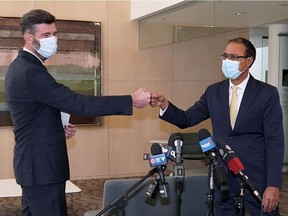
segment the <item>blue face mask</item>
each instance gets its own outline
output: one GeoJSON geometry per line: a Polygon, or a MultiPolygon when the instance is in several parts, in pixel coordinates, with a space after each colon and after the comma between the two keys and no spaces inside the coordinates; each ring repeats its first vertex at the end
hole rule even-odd
{"type": "Polygon", "coordinates": [[[33,48],[42,56],[48,59],[49,58],[53,56],[56,53],[57,49],[57,38],[58,37],[54,36],[47,38],[43,38],[39,39],[33,35],[31,34],[32,36],[38,40],[39,40],[40,44],[40,45],[39,49],[37,49],[32,45],[33,48]]]}
{"type": "MultiPolygon", "coordinates": [[[[231,79],[235,79],[239,77],[247,68],[245,70],[241,71],[239,71],[239,65],[241,62],[229,60],[230,59],[226,59],[222,61],[222,71],[226,78],[231,79]]],[[[245,58],[244,62],[246,60],[245,58]]]]}

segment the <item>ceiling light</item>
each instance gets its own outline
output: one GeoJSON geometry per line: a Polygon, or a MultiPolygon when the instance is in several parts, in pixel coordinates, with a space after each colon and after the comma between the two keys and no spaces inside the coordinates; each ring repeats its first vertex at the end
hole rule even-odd
{"type": "Polygon", "coordinates": [[[243,12],[233,12],[233,15],[240,16],[246,14],[243,12]]]}

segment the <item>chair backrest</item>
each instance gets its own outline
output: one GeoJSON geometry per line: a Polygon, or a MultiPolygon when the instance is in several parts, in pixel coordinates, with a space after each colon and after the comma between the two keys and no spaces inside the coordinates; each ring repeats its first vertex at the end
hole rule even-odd
{"type": "MultiPolygon", "coordinates": [[[[124,209],[124,216],[158,216],[162,215],[169,216],[173,216],[177,215],[177,196],[174,177],[166,177],[166,181],[168,182],[170,190],[170,194],[168,198],[161,198],[159,193],[155,199],[149,198],[146,194],[148,187],[155,179],[150,178],[144,181],[128,194],[126,201],[127,206],[124,209]]],[[[196,216],[205,215],[208,211],[208,207],[206,194],[208,191],[208,185],[207,183],[208,179],[207,175],[201,174],[200,175],[190,176],[185,176],[184,189],[181,196],[181,216],[196,216]]],[[[104,187],[104,197],[103,204],[104,208],[111,204],[114,201],[121,196],[125,194],[128,189],[138,183],[140,179],[106,180],[104,187]]],[[[106,212],[105,216],[120,216],[121,212],[116,208],[110,208],[110,210],[106,212]]]]}
{"type": "MultiPolygon", "coordinates": [[[[193,160],[197,160],[206,159],[207,157],[202,151],[201,146],[200,148],[198,134],[197,132],[193,133],[192,132],[190,133],[181,133],[183,137],[183,157],[184,159],[193,160]]],[[[168,145],[173,146],[173,140],[176,133],[172,133],[169,138],[168,141],[168,145]]]]}

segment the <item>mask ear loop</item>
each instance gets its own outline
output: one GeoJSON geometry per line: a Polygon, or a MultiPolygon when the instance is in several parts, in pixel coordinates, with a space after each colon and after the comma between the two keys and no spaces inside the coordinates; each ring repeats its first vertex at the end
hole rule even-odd
{"type": "MultiPolygon", "coordinates": [[[[35,36],[34,35],[29,33],[30,35],[31,36],[35,39],[39,41],[39,39],[35,36]]],[[[38,49],[37,50],[33,44],[34,40],[31,44],[32,47],[36,52],[38,49]]],[[[40,47],[40,42],[39,45],[40,47]]]]}
{"type": "Polygon", "coordinates": [[[250,55],[247,59],[251,62],[249,68],[251,67],[252,63],[252,57],[250,55]]]}
{"type": "MultiPolygon", "coordinates": [[[[250,68],[249,65],[247,65],[244,70],[240,71],[238,67],[238,69],[241,74],[249,68],[250,68]]],[[[243,62],[248,60],[250,57],[247,58],[241,62],[240,63],[239,65],[243,62]]]]}

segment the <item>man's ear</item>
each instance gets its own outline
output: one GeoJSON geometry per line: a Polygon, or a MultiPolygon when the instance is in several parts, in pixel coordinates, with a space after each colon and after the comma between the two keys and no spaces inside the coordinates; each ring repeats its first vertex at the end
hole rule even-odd
{"type": "Polygon", "coordinates": [[[32,38],[31,34],[27,33],[24,33],[23,37],[25,41],[25,43],[32,44],[33,42],[33,36],[32,38]]]}
{"type": "Polygon", "coordinates": [[[252,57],[248,57],[247,60],[248,60],[249,68],[250,68],[254,60],[254,58],[252,57]]]}

